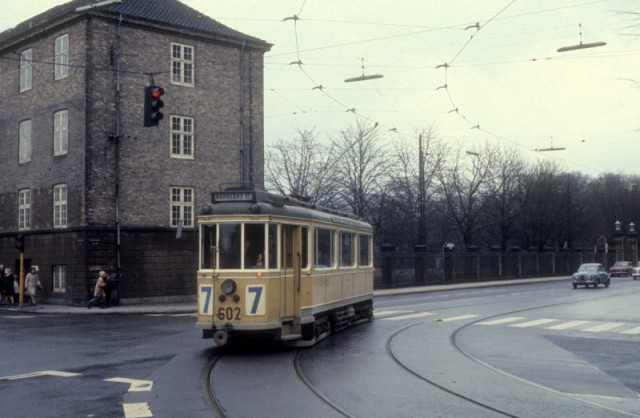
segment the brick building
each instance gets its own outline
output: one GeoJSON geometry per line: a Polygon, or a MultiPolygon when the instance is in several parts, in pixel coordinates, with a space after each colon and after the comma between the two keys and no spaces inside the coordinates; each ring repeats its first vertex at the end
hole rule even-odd
{"type": "Polygon", "coordinates": [[[197,266],[197,227],[194,216],[200,206],[209,200],[211,192],[230,185],[263,186],[263,56],[271,44],[235,31],[174,0],[74,0],[50,10],[0,34],[0,156],[0,262],[18,269],[19,252],[15,248],[15,234],[23,233],[25,267],[36,265],[45,290],[40,298],[52,303],[83,304],[101,268],[117,280],[120,302],[191,299],[195,293],[195,273],[197,266]],[[163,117],[158,126],[143,127],[145,87],[152,83],[165,89],[163,117]]]}

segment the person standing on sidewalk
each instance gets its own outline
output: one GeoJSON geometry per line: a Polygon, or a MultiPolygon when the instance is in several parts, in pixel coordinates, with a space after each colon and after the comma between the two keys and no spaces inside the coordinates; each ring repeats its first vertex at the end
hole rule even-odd
{"type": "Polygon", "coordinates": [[[100,271],[94,290],[94,297],[88,301],[86,305],[89,310],[95,304],[93,303],[99,302],[101,308],[105,308],[105,298],[106,296],[105,289],[108,284],[109,277],[105,271],[100,271]]]}
{"type": "Polygon", "coordinates": [[[41,285],[37,271],[35,267],[31,267],[30,272],[26,275],[25,282],[25,289],[30,299],[30,305],[36,305],[36,293],[38,288],[42,289],[42,285],[41,285]]]}

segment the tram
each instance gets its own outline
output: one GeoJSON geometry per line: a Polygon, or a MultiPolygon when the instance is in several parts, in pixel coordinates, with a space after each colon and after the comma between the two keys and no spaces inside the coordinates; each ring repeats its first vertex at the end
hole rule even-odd
{"type": "Polygon", "coordinates": [[[373,313],[373,239],[371,226],[353,216],[317,207],[302,200],[283,196],[256,189],[227,189],[212,194],[210,203],[205,204],[198,212],[199,238],[199,267],[197,275],[197,292],[198,308],[197,327],[202,330],[203,338],[213,338],[217,346],[232,342],[262,341],[291,346],[310,346],[331,334],[356,323],[371,320],[373,313]]]}

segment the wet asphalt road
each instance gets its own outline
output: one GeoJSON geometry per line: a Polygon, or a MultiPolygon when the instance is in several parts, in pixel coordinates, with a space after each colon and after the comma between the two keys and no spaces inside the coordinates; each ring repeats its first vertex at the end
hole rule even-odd
{"type": "Polygon", "coordinates": [[[640,416],[640,358],[637,347],[640,342],[640,282],[617,277],[610,288],[572,290],[569,281],[379,297],[375,298],[375,320],[334,335],[311,349],[218,349],[208,340],[201,340],[192,315],[46,315],[0,311],[0,392],[13,401],[3,408],[1,416],[96,417],[211,417],[217,414],[232,417],[338,417],[342,416],[365,417],[483,417],[506,416],[531,417],[569,416],[596,417],[640,416]]]}

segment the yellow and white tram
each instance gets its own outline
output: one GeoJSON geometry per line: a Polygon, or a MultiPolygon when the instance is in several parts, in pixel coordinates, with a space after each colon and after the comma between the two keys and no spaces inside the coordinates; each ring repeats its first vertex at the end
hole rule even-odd
{"type": "Polygon", "coordinates": [[[299,200],[252,189],[235,189],[212,193],[212,202],[203,206],[198,215],[200,246],[199,268],[197,278],[198,319],[196,324],[203,332],[203,338],[213,338],[219,346],[230,340],[260,339],[298,346],[311,345],[330,334],[358,321],[368,320],[372,317],[373,273],[373,246],[372,229],[369,224],[351,216],[318,208],[299,200]]]}

